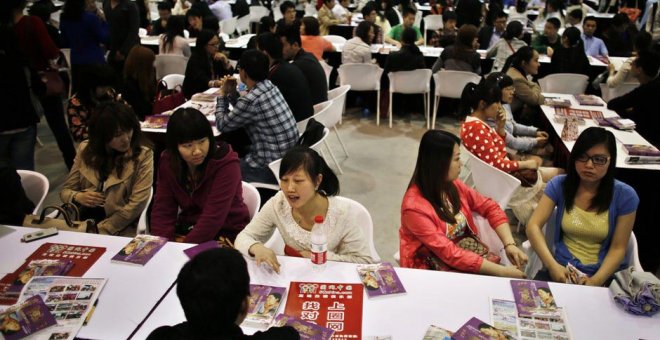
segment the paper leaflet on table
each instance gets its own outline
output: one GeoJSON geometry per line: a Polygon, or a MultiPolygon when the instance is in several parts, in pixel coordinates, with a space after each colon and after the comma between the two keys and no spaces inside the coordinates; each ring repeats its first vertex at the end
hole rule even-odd
{"type": "Polygon", "coordinates": [[[46,339],[74,339],[94,305],[108,279],[98,278],[77,278],[57,276],[49,277],[34,277],[26,285],[20,295],[19,301],[24,301],[34,296],[40,296],[58,324],[40,333],[33,338],[37,340],[46,339]]]}
{"type": "Polygon", "coordinates": [[[376,297],[385,295],[402,294],[406,292],[401,281],[395,271],[391,263],[385,262],[377,264],[357,265],[357,271],[369,297],[376,297]]]}
{"type": "Polygon", "coordinates": [[[281,305],[286,292],[286,288],[263,285],[250,284],[250,294],[247,315],[242,325],[253,328],[266,329],[273,321],[281,305]]]}
{"type": "Polygon", "coordinates": [[[358,340],[362,338],[363,285],[359,283],[306,282],[292,281],[290,285],[284,314],[289,315],[332,329],[335,333],[332,338],[337,340],[354,339],[358,340]]]}
{"type": "Polygon", "coordinates": [[[11,340],[20,339],[46,329],[57,324],[56,320],[50,312],[40,296],[36,295],[18,304],[11,306],[0,313],[0,332],[5,340],[11,340]]]}
{"type": "Polygon", "coordinates": [[[568,272],[566,283],[573,284],[583,284],[583,283],[589,276],[582,272],[569,262],[566,266],[566,268],[568,272]]]}
{"type": "Polygon", "coordinates": [[[506,340],[517,339],[516,337],[503,330],[495,328],[495,327],[475,317],[473,317],[455,332],[452,337],[453,340],[506,340]]]}
{"type": "Polygon", "coordinates": [[[431,325],[427,330],[422,340],[452,340],[452,336],[454,333],[443,328],[433,325],[431,325]]]}
{"type": "Polygon", "coordinates": [[[8,292],[19,294],[27,282],[34,276],[65,276],[74,265],[72,261],[60,259],[56,260],[46,259],[41,259],[39,260],[32,260],[21,270],[16,279],[9,288],[8,292]]]}
{"type": "Polygon", "coordinates": [[[566,318],[564,311],[560,308],[556,309],[561,313],[560,317],[554,318],[532,317],[519,317],[517,311],[516,306],[514,301],[490,298],[491,321],[494,327],[516,335],[519,339],[545,339],[568,340],[572,338],[565,322],[566,318]]]}
{"type": "Polygon", "coordinates": [[[112,258],[110,262],[119,263],[134,264],[143,266],[168,242],[167,238],[152,235],[140,234],[142,235],[137,235],[112,258]]]}
{"type": "Polygon", "coordinates": [[[298,331],[301,340],[330,340],[335,331],[304,320],[283,314],[279,314],[274,320],[272,326],[279,327],[286,326],[290,326],[298,331]]]}
{"type": "Polygon", "coordinates": [[[519,316],[557,317],[561,314],[557,312],[557,305],[547,282],[527,280],[511,280],[510,282],[516,304],[517,311],[519,316]]]}

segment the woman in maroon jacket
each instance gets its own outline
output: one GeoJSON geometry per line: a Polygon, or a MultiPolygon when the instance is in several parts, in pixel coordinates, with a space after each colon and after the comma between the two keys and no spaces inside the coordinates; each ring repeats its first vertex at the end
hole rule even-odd
{"type": "Polygon", "coordinates": [[[248,209],[243,202],[241,176],[238,156],[224,141],[216,145],[211,126],[207,119],[200,111],[190,108],[182,108],[175,111],[169,120],[166,135],[167,150],[162,153],[159,168],[156,195],[151,217],[151,234],[169,238],[167,239],[193,243],[200,243],[224,237],[232,241],[250,220],[248,209]]]}

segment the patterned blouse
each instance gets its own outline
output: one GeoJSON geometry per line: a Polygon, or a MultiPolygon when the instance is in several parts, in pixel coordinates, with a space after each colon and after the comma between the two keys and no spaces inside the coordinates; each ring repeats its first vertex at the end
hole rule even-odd
{"type": "MultiPolygon", "coordinates": [[[[88,126],[93,108],[83,105],[75,93],[69,100],[67,106],[67,118],[70,132],[75,142],[79,143],[84,140],[88,139],[88,126]]],[[[119,101],[125,104],[128,104],[118,97],[115,100],[119,101]]]]}
{"type": "Polygon", "coordinates": [[[519,169],[519,165],[517,161],[513,161],[508,158],[503,137],[498,134],[495,130],[479,119],[471,116],[468,116],[462,126],[460,136],[462,142],[468,150],[485,162],[505,172],[509,173],[519,169]]]}

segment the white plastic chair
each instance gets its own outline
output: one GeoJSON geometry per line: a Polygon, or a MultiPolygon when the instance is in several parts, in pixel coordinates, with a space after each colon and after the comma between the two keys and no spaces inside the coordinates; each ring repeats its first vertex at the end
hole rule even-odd
{"type": "Polygon", "coordinates": [[[273,4],[273,18],[275,22],[276,22],[283,18],[283,13],[282,15],[280,8],[279,10],[279,6],[275,6],[274,2],[273,4]]]}
{"type": "Polygon", "coordinates": [[[333,69],[333,67],[325,62],[324,60],[320,60],[319,62],[321,65],[325,73],[328,86],[329,88],[329,79],[333,69]]]}
{"type": "Polygon", "coordinates": [[[630,92],[641,85],[638,83],[623,83],[616,87],[612,88],[608,87],[606,83],[601,83],[600,86],[602,99],[606,102],[608,102],[613,99],[624,95],[630,92]]]}
{"type": "Polygon", "coordinates": [[[576,95],[577,94],[583,94],[587,87],[589,79],[587,75],[567,73],[558,73],[554,74],[551,74],[543,78],[538,81],[541,88],[542,92],[566,94],[576,95]]]}
{"type": "Polygon", "coordinates": [[[374,232],[373,229],[373,221],[368,210],[360,203],[352,199],[346,197],[336,196],[337,200],[350,203],[349,218],[356,223],[356,226],[362,227],[366,238],[369,244],[370,254],[374,263],[379,263],[381,259],[375,248],[373,237],[374,232]]]}
{"type": "MultiPolygon", "coordinates": [[[[329,100],[318,104],[314,106],[314,108],[316,113],[311,117],[303,121],[306,125],[310,118],[313,118],[323,125],[328,129],[335,128],[336,132],[336,126],[343,110],[343,104],[338,101],[333,100],[329,100]]],[[[334,154],[328,144],[326,139],[324,137],[323,143],[329,152],[331,157],[335,164],[339,173],[344,174],[334,154]]]]}
{"type": "Polygon", "coordinates": [[[146,37],[148,34],[147,29],[143,28],[139,28],[138,31],[138,36],[141,37],[146,37]]]}
{"type": "Polygon", "coordinates": [[[342,116],[345,110],[345,105],[347,93],[352,87],[349,85],[343,85],[328,92],[328,99],[333,101],[330,108],[324,116],[319,115],[317,119],[316,119],[327,127],[333,129],[347,158],[349,156],[345,146],[337,130],[336,125],[341,122],[342,116]]]}
{"type": "Polygon", "coordinates": [[[372,64],[350,63],[339,65],[338,71],[340,82],[340,86],[349,85],[351,86],[351,90],[358,91],[376,91],[377,93],[376,101],[377,113],[377,125],[379,125],[380,119],[380,107],[379,103],[380,97],[380,81],[383,71],[384,70],[377,65],[372,64]]]}
{"type": "Polygon", "coordinates": [[[306,16],[310,16],[317,17],[318,12],[315,6],[315,4],[312,4],[311,2],[307,4],[304,9],[305,15],[306,16]]]}
{"type": "MultiPolygon", "coordinates": [[[[402,14],[398,9],[397,7],[393,7],[393,9],[397,16],[399,20],[399,23],[402,24],[403,22],[403,18],[402,14]]],[[[421,12],[420,10],[419,12],[421,12]]]]}
{"type": "Polygon", "coordinates": [[[428,15],[424,17],[423,16],[424,26],[424,45],[428,44],[427,43],[427,32],[428,30],[435,31],[443,28],[443,22],[442,15],[428,15]]]}
{"type": "Polygon", "coordinates": [[[296,123],[299,133],[301,136],[304,132],[310,119],[315,117],[319,114],[329,109],[333,101],[329,100],[328,101],[322,102],[315,105],[314,106],[314,114],[310,117],[300,121],[296,123]]]}
{"type": "Polygon", "coordinates": [[[250,15],[245,15],[245,16],[238,18],[236,22],[236,30],[240,36],[241,35],[251,32],[250,31],[250,15]]]}
{"type": "Polygon", "coordinates": [[[492,199],[498,203],[502,209],[506,208],[514,192],[521,184],[520,180],[511,175],[492,166],[483,161],[473,154],[461,144],[462,151],[468,156],[472,179],[476,190],[481,194],[492,199]]]}
{"type": "Polygon", "coordinates": [[[162,82],[163,80],[167,85],[167,89],[170,90],[175,88],[175,87],[183,84],[185,77],[184,75],[180,74],[168,74],[162,78],[162,82]]]}
{"type": "Polygon", "coordinates": [[[35,207],[32,213],[36,215],[40,213],[42,205],[49,191],[49,181],[44,175],[35,171],[25,170],[17,170],[18,175],[21,177],[21,183],[28,199],[34,203],[35,207]]]}
{"type": "Polygon", "coordinates": [[[161,79],[167,75],[172,74],[185,74],[186,66],[187,68],[188,57],[177,55],[164,55],[160,54],[155,57],[156,79],[161,79]]]}
{"type": "Polygon", "coordinates": [[[322,37],[331,43],[344,44],[345,44],[347,40],[345,37],[337,35],[326,35],[322,37]]]}
{"type": "Polygon", "coordinates": [[[150,230],[149,226],[147,222],[147,214],[149,206],[153,197],[153,188],[154,187],[150,188],[149,196],[146,204],[139,218],[136,233],[139,234],[150,234],[150,230]]]}
{"type": "Polygon", "coordinates": [[[189,38],[190,33],[189,32],[187,29],[184,29],[183,34],[184,32],[184,36],[186,39],[189,38]]]}
{"type": "Polygon", "coordinates": [[[416,69],[418,70],[408,71],[390,72],[388,75],[390,81],[389,96],[389,127],[392,128],[392,118],[393,114],[392,109],[392,101],[393,93],[398,93],[411,94],[422,93],[424,97],[424,106],[427,129],[430,127],[429,110],[430,81],[432,73],[431,69],[416,69]]]}
{"type": "Polygon", "coordinates": [[[250,9],[250,15],[249,13],[250,21],[250,22],[254,22],[256,23],[260,22],[261,18],[270,14],[270,10],[264,6],[250,6],[249,11],[250,9]]]}
{"type": "MultiPolygon", "coordinates": [[[[413,25],[415,27],[422,27],[419,25],[421,25],[423,13],[421,10],[417,10],[416,14],[415,15],[415,19],[413,25]]],[[[401,23],[403,22],[402,20],[401,23]]]]}
{"type": "Polygon", "coordinates": [[[238,24],[238,18],[239,17],[235,16],[234,17],[227,19],[223,20],[219,22],[220,28],[221,33],[227,34],[227,36],[232,36],[236,30],[236,28],[238,24]]]}
{"type": "Polygon", "coordinates": [[[435,87],[434,103],[433,107],[431,129],[435,128],[436,117],[440,99],[440,97],[455,98],[459,99],[465,86],[470,82],[478,84],[481,78],[480,75],[470,72],[460,71],[442,70],[435,73],[433,76],[435,87]]]}
{"type": "Polygon", "coordinates": [[[247,207],[250,215],[250,219],[253,219],[256,214],[259,210],[261,205],[261,198],[257,189],[257,188],[249,183],[242,181],[242,188],[243,200],[247,207]]]}

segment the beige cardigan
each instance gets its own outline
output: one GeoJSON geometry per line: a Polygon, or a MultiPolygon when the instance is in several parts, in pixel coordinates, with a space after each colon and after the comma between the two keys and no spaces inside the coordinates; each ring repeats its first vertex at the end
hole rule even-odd
{"type": "MultiPolygon", "coordinates": [[[[113,171],[106,181],[104,190],[105,200],[104,210],[107,218],[98,223],[99,232],[103,234],[119,234],[126,235],[135,234],[135,230],[126,228],[134,226],[141,213],[146,207],[153,181],[153,150],[143,146],[137,161],[137,169],[135,169],[134,162],[130,161],[126,164],[121,177],[117,177],[117,173],[113,171]]],[[[72,202],[73,196],[77,193],[87,191],[95,191],[99,184],[97,173],[88,167],[81,158],[81,153],[88,146],[88,141],[83,141],[80,145],[72,168],[64,184],[60,195],[61,201],[67,203],[72,202]]]]}
{"type": "MultiPolygon", "coordinates": [[[[286,244],[297,249],[309,250],[311,233],[300,227],[293,218],[290,206],[283,193],[280,191],[266,203],[260,211],[237,237],[235,241],[235,247],[245,255],[251,256],[248,251],[251,246],[257,243],[266,243],[277,228],[286,244]]],[[[328,247],[327,259],[334,261],[361,263],[372,263],[368,242],[360,226],[356,225],[355,221],[348,218],[350,206],[346,201],[340,201],[334,197],[328,197],[329,203],[324,225],[327,231],[328,247]]]]}
{"type": "Polygon", "coordinates": [[[339,19],[335,17],[333,11],[324,4],[318,11],[317,15],[319,23],[320,35],[324,36],[329,34],[329,26],[340,24],[344,22],[344,19],[339,19]]]}
{"type": "Polygon", "coordinates": [[[512,111],[516,112],[525,106],[531,106],[533,107],[541,105],[545,102],[545,99],[541,92],[540,86],[536,83],[528,79],[520,73],[517,69],[510,67],[506,73],[508,75],[513,79],[515,91],[514,99],[511,105],[512,111]]]}

